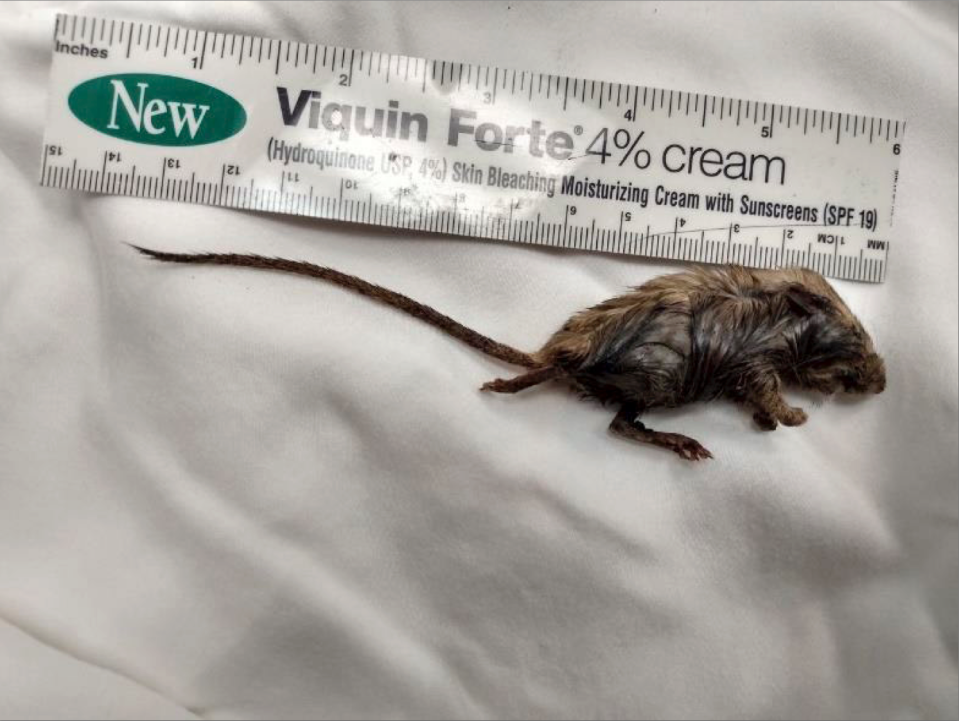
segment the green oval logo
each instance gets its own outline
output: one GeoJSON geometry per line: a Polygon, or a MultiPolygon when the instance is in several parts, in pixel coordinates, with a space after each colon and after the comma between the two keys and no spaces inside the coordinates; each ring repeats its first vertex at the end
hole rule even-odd
{"type": "Polygon", "coordinates": [[[166,75],[134,73],[103,76],[83,82],[71,91],[68,100],[69,109],[81,122],[102,133],[135,143],[169,146],[190,146],[207,144],[224,140],[238,133],[246,125],[247,115],[241,104],[229,95],[211,86],[195,81],[166,75]]]}

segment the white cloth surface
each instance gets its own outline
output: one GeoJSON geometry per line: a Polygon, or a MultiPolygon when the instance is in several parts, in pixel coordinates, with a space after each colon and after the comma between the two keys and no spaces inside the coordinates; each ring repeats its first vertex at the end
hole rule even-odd
{"type": "Polygon", "coordinates": [[[957,718],[957,323],[957,6],[953,4],[601,4],[513,3],[13,3],[0,8],[0,677],[1,718],[540,718],[544,717],[957,718]],[[171,250],[255,251],[325,263],[405,292],[506,343],[533,350],[572,312],[680,265],[415,234],[221,209],[42,189],[37,184],[53,16],[59,10],[147,20],[860,112],[908,119],[889,279],[884,285],[836,284],[876,337],[889,369],[889,390],[879,398],[811,406],[808,425],[761,434],[741,409],[720,403],[650,416],[650,426],[689,434],[714,452],[715,460],[698,465],[608,436],[610,412],[552,387],[496,398],[478,393],[480,383],[512,370],[382,306],[327,285],[277,274],[157,265],[135,255],[122,241],[171,250]]]}

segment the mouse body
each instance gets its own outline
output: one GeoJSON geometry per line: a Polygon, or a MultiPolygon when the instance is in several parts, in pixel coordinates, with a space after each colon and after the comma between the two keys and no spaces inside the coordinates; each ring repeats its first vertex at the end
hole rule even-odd
{"type": "Polygon", "coordinates": [[[727,399],[750,409],[758,426],[765,430],[802,424],[808,419],[804,410],[788,405],[781,392],[787,385],[828,394],[839,392],[870,394],[883,392],[886,382],[885,366],[863,326],[823,276],[805,268],[761,270],[734,265],[705,266],[661,276],[572,316],[539,350],[527,353],[498,342],[409,297],[340,271],[306,262],[254,255],[210,253],[170,253],[132,246],[145,255],[165,262],[224,265],[285,272],[326,280],[407,312],[490,356],[528,369],[515,377],[490,381],[481,387],[486,392],[515,393],[547,381],[563,382],[584,396],[619,407],[609,429],[618,436],[665,448],[688,460],[702,460],[713,455],[697,441],[684,435],[651,430],[639,419],[646,411],[657,408],[674,408],[695,402],[727,399]]]}

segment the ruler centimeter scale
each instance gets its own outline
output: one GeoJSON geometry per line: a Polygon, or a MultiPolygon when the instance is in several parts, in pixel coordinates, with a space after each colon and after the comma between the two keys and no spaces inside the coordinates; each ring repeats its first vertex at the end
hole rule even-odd
{"type": "Polygon", "coordinates": [[[40,183],[52,187],[308,216],[413,230],[705,263],[734,262],[753,267],[807,266],[831,277],[877,282],[885,279],[905,123],[901,121],[601,81],[145,23],[72,15],[57,15],[40,183]]]}

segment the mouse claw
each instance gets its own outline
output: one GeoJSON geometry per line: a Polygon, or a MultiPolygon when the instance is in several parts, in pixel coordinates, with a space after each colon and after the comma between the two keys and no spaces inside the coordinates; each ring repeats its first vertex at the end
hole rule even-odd
{"type": "Polygon", "coordinates": [[[684,459],[691,461],[697,461],[714,458],[711,452],[696,441],[690,439],[690,442],[682,447],[682,452],[681,454],[684,459]]]}
{"type": "Polygon", "coordinates": [[[690,461],[699,461],[713,458],[713,454],[707,449],[697,443],[695,447],[687,448],[682,455],[683,458],[690,461]]]}

